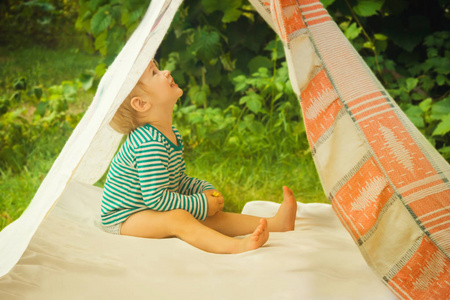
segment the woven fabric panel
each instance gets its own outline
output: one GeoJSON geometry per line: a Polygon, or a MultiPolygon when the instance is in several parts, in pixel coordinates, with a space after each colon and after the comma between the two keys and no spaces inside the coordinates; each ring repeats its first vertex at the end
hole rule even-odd
{"type": "Polygon", "coordinates": [[[299,97],[307,133],[313,156],[324,190],[342,223],[351,235],[367,262],[378,276],[401,299],[450,299],[450,169],[449,165],[407,118],[342,33],[338,27],[318,0],[250,0],[257,10],[274,29],[284,42],[291,82],[299,97]]]}

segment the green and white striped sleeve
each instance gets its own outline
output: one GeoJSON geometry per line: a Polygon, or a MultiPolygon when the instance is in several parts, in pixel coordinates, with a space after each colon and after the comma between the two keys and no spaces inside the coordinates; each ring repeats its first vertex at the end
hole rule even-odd
{"type": "Polygon", "coordinates": [[[186,175],[183,170],[183,176],[181,180],[180,179],[180,184],[179,193],[185,195],[190,195],[203,192],[204,191],[214,189],[216,188],[206,181],[197,179],[198,178],[193,178],[186,175]]]}
{"type": "MultiPolygon", "coordinates": [[[[140,182],[143,199],[145,205],[154,210],[159,211],[167,211],[175,209],[183,209],[191,213],[196,219],[203,220],[207,218],[208,204],[206,195],[201,192],[189,195],[183,195],[169,190],[177,190],[171,187],[168,156],[167,150],[163,144],[155,141],[150,141],[140,145],[139,149],[136,149],[136,165],[140,182]]],[[[171,165],[170,168],[179,167],[171,165]]]]}

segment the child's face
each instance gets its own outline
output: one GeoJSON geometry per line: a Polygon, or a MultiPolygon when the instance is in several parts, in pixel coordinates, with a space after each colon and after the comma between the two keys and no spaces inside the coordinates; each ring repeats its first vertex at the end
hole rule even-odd
{"type": "Polygon", "coordinates": [[[140,79],[140,81],[145,85],[145,91],[149,94],[152,104],[152,105],[167,104],[175,104],[178,99],[182,96],[183,92],[174,81],[169,71],[165,70],[164,71],[160,71],[153,61],[152,61],[146,69],[140,79]]]}

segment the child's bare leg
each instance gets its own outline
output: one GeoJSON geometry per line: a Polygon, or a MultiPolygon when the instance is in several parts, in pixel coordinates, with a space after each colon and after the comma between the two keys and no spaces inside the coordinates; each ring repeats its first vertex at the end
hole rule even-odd
{"type": "MultiPolygon", "coordinates": [[[[202,223],[211,228],[229,236],[235,236],[250,234],[259,223],[260,217],[233,213],[220,212],[215,215],[206,219],[202,223]]],[[[281,204],[277,214],[272,218],[267,219],[269,232],[278,232],[294,230],[297,207],[297,203],[290,188],[285,187],[283,188],[284,194],[284,200],[281,204]]]]}
{"type": "Polygon", "coordinates": [[[222,234],[204,225],[197,220],[189,213],[183,210],[174,210],[166,212],[158,212],[150,210],[146,210],[131,215],[123,224],[121,228],[121,234],[125,235],[148,238],[156,238],[177,237],[196,247],[208,252],[217,253],[238,253],[256,249],[262,246],[268,239],[267,221],[264,219],[260,219],[259,223],[255,226],[252,234],[243,239],[233,238],[222,234]]]}

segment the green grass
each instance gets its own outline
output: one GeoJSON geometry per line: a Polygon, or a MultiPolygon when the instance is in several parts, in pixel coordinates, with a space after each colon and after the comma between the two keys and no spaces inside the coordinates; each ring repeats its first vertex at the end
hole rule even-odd
{"type": "Polygon", "coordinates": [[[25,77],[29,86],[42,85],[47,87],[58,84],[65,80],[71,80],[78,76],[87,69],[93,69],[98,63],[100,59],[98,56],[81,52],[76,48],[61,48],[51,49],[36,45],[28,48],[20,48],[12,51],[6,47],[0,47],[0,64],[3,68],[0,68],[0,88],[9,88],[14,80],[21,77],[25,77]]]}
{"type": "Polygon", "coordinates": [[[282,186],[287,186],[293,191],[297,200],[304,203],[319,202],[328,203],[320,183],[314,164],[310,155],[296,155],[292,153],[285,153],[285,155],[274,160],[270,154],[244,160],[236,159],[233,153],[210,152],[187,149],[185,157],[187,173],[190,176],[206,180],[215,186],[224,196],[226,200],[224,210],[234,212],[240,212],[246,202],[254,200],[262,200],[279,202],[283,200],[282,186]]]}
{"type": "MultiPolygon", "coordinates": [[[[24,77],[28,86],[40,86],[47,88],[53,85],[58,85],[65,80],[72,80],[88,69],[93,69],[101,61],[98,56],[80,52],[75,48],[64,48],[50,49],[40,46],[32,46],[28,48],[17,49],[12,52],[6,47],[0,47],[0,85],[0,97],[9,97],[13,91],[12,86],[14,81],[19,78],[24,77]]],[[[14,172],[10,169],[0,169],[0,230],[20,216],[26,208],[36,192],[69,136],[70,132],[60,130],[58,134],[49,136],[44,134],[32,148],[28,149],[27,163],[23,166],[20,172],[14,172]]],[[[82,92],[72,105],[75,110],[86,109],[92,98],[94,93],[82,92]]],[[[31,103],[19,103],[24,107],[36,105],[31,103]]]]}
{"type": "Polygon", "coordinates": [[[70,134],[66,133],[64,134],[49,136],[44,136],[39,144],[30,152],[28,162],[23,168],[20,173],[15,173],[10,170],[0,170],[0,230],[20,216],[26,208],[50,169],[54,161],[64,145],[70,134]]]}

